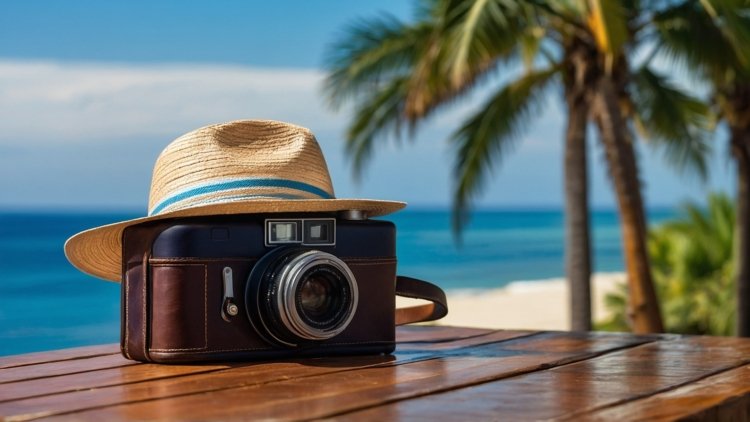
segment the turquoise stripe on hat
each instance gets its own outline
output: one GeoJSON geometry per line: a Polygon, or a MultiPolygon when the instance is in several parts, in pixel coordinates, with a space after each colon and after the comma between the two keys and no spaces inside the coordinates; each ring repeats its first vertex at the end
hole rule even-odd
{"type": "MultiPolygon", "coordinates": [[[[302,182],[286,179],[264,178],[250,178],[214,183],[196,187],[174,195],[163,200],[158,204],[149,212],[149,216],[157,215],[166,208],[178,202],[198,196],[213,193],[229,190],[247,188],[281,188],[297,190],[318,196],[322,199],[333,199],[333,196],[324,190],[312,185],[302,182]]],[[[257,195],[259,196],[276,198],[280,199],[291,199],[292,196],[284,194],[257,195]]],[[[220,202],[218,199],[210,202],[220,202]]]]}

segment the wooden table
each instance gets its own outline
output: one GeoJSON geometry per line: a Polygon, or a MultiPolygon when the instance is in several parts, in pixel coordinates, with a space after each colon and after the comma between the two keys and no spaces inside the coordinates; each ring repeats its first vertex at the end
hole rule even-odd
{"type": "Polygon", "coordinates": [[[395,355],[328,358],[278,362],[170,366],[138,363],[122,358],[116,345],[95,346],[0,358],[0,419],[23,420],[51,417],[104,421],[123,419],[295,419],[329,418],[347,420],[473,420],[586,419],[599,420],[692,418],[750,420],[750,339],[671,336],[640,336],[600,333],[503,331],[450,327],[411,327],[398,329],[398,347],[395,355]]]}

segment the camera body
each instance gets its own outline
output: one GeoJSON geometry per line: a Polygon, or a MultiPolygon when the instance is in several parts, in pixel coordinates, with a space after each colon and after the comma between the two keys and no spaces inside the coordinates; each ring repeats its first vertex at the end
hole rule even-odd
{"type": "Polygon", "coordinates": [[[337,218],[336,214],[299,213],[295,214],[249,214],[229,216],[191,217],[143,223],[125,228],[122,240],[122,313],[121,348],[125,357],[136,360],[167,363],[220,360],[238,360],[343,354],[372,354],[393,352],[395,345],[395,297],[396,269],[395,226],[387,221],[337,218]]]}

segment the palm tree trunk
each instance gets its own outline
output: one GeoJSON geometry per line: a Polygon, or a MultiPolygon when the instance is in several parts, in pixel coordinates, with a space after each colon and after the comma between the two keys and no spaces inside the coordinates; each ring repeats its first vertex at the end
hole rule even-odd
{"type": "Polygon", "coordinates": [[[611,79],[605,76],[600,79],[597,85],[592,104],[592,113],[599,130],[619,206],[626,268],[628,278],[629,294],[628,312],[633,331],[639,333],[663,332],[663,327],[657,298],[653,283],[647,250],[647,227],[639,180],[634,148],[630,134],[621,112],[615,85],[611,79]]]}
{"type": "Polygon", "coordinates": [[[588,118],[588,105],[582,97],[570,95],[566,92],[568,107],[568,118],[566,134],[565,161],[565,226],[566,230],[565,251],[565,267],[570,290],[571,329],[575,331],[588,331],[592,330],[590,277],[591,271],[587,173],[586,144],[586,126],[588,118]]]}
{"type": "Polygon", "coordinates": [[[731,150],[737,162],[737,205],[735,231],[735,244],[737,248],[736,257],[737,321],[737,335],[741,337],[750,337],[750,132],[741,128],[732,127],[731,132],[731,150]]]}

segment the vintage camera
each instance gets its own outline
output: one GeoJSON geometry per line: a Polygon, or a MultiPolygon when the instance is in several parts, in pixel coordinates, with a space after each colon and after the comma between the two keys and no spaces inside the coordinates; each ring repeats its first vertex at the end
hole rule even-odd
{"type": "Polygon", "coordinates": [[[132,359],[165,363],[214,360],[233,360],[325,355],[390,353],[394,350],[395,323],[394,319],[396,272],[395,227],[391,222],[364,219],[357,215],[301,213],[297,214],[254,214],[183,218],[144,223],[126,228],[123,237],[122,328],[121,342],[123,354],[132,359]]]}

